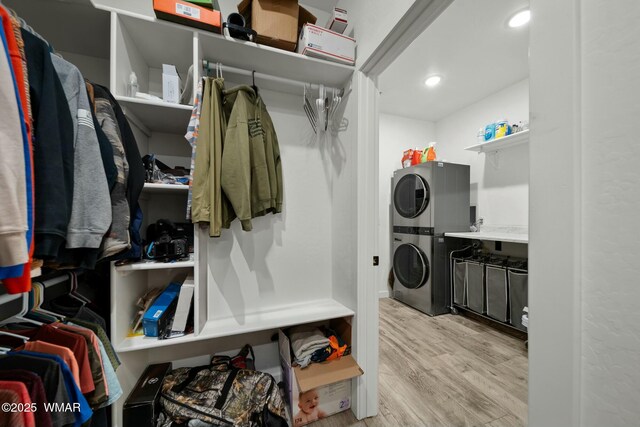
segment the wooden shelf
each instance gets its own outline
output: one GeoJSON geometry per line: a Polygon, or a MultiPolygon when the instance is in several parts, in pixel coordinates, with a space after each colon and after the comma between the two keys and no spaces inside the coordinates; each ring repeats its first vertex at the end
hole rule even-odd
{"type": "Polygon", "coordinates": [[[276,307],[272,307],[264,311],[244,315],[242,318],[231,317],[213,320],[207,322],[199,335],[192,334],[182,337],[165,340],[160,340],[150,337],[130,337],[117,344],[115,348],[117,352],[128,352],[181,344],[261,331],[290,327],[290,326],[343,317],[349,317],[355,315],[352,310],[332,299],[324,299],[292,305],[276,307]]]}
{"type": "Polygon", "coordinates": [[[528,143],[529,139],[529,130],[525,130],[511,135],[496,139],[483,143],[470,146],[465,148],[465,150],[483,153],[494,152],[499,150],[516,146],[528,143]]]}
{"type": "Polygon", "coordinates": [[[169,184],[149,183],[145,183],[143,189],[143,193],[160,194],[187,194],[189,187],[188,185],[169,184]]]}
{"type": "Polygon", "coordinates": [[[115,95],[115,99],[122,105],[125,111],[125,115],[130,112],[145,126],[152,132],[159,132],[185,135],[193,107],[189,105],[175,104],[159,101],[154,101],[115,95]]]}
{"type": "Polygon", "coordinates": [[[170,269],[183,268],[193,268],[195,264],[194,260],[188,259],[187,260],[172,262],[163,262],[146,260],[120,266],[116,266],[116,271],[120,273],[121,272],[135,271],[152,270],[170,269]]]}

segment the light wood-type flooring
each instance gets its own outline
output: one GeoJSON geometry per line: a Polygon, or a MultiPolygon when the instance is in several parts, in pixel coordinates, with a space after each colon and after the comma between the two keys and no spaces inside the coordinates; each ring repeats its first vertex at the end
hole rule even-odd
{"type": "Polygon", "coordinates": [[[368,427],[407,426],[451,427],[464,426],[491,427],[518,427],[527,425],[527,387],[528,359],[524,342],[464,316],[445,315],[429,317],[392,299],[381,299],[380,304],[379,416],[358,421],[349,410],[312,424],[313,427],[344,427],[349,426],[368,427]]]}

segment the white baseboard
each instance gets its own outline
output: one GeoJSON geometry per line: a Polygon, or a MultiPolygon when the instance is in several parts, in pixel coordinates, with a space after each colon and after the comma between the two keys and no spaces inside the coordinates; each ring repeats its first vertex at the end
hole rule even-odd
{"type": "Polygon", "coordinates": [[[385,298],[389,298],[390,296],[390,292],[387,290],[382,290],[380,291],[379,292],[379,297],[380,299],[385,298]]]}

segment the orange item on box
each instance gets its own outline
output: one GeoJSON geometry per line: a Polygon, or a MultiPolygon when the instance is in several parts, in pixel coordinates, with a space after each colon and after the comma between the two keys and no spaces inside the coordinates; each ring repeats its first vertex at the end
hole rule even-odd
{"type": "Polygon", "coordinates": [[[403,156],[401,160],[401,164],[403,168],[411,166],[411,163],[413,156],[414,149],[408,149],[403,152],[403,156]]]}
{"type": "Polygon", "coordinates": [[[176,0],[153,0],[153,7],[157,18],[200,29],[217,33],[221,33],[222,23],[220,11],[207,9],[188,2],[176,0]]]}
{"type": "Polygon", "coordinates": [[[427,157],[427,161],[435,161],[436,159],[436,154],[435,149],[433,146],[428,148],[427,157]]]}
{"type": "Polygon", "coordinates": [[[414,149],[411,163],[412,167],[413,165],[417,165],[421,163],[422,155],[422,151],[420,150],[415,150],[414,149]]]}

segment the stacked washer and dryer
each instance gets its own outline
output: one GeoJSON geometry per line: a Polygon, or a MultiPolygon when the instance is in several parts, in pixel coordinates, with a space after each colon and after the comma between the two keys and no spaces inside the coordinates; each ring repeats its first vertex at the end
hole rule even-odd
{"type": "Polygon", "coordinates": [[[395,171],[393,179],[393,213],[392,218],[393,224],[392,249],[395,280],[392,294],[393,298],[429,315],[436,315],[450,312],[451,298],[448,254],[453,250],[460,248],[460,239],[444,239],[444,232],[453,232],[469,231],[470,221],[470,166],[440,162],[429,162],[395,171]]]}

